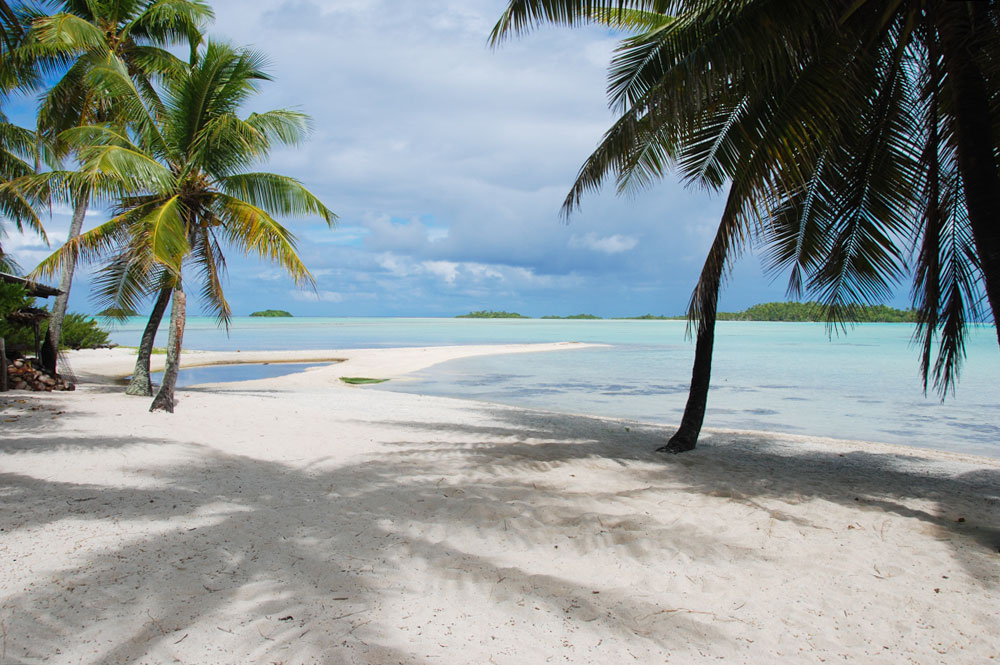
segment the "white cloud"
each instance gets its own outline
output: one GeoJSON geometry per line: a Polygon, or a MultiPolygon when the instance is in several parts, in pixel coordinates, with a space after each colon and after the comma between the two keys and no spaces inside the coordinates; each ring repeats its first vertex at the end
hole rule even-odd
{"type": "Polygon", "coordinates": [[[447,261],[425,261],[420,264],[420,267],[429,274],[437,276],[449,285],[454,286],[459,274],[459,264],[447,261]]]}
{"type": "Polygon", "coordinates": [[[605,253],[606,254],[616,254],[628,251],[634,249],[639,242],[635,237],[617,234],[611,236],[599,237],[595,232],[590,232],[582,236],[574,234],[570,238],[567,245],[572,248],[582,248],[605,253]]]}

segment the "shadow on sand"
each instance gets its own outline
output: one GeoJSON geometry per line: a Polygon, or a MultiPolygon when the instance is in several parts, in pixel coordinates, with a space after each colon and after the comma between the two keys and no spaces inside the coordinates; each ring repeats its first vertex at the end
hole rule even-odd
{"type": "MultiPolygon", "coordinates": [[[[510,565],[499,553],[505,549],[554,557],[550,536],[532,527],[618,524],[630,498],[662,483],[667,470],[689,491],[750,503],[767,498],[818,499],[916,518],[954,537],[954,559],[983,581],[996,578],[967,547],[996,549],[1000,543],[997,492],[1000,470],[982,470],[944,479],[914,458],[863,453],[805,453],[762,437],[709,435],[696,453],[668,458],[648,452],[663,442],[664,429],[592,420],[593,440],[580,440],[580,417],[484,407],[495,426],[468,426],[444,422],[391,422],[391,427],[414,435],[395,442],[391,453],[332,469],[319,464],[304,468],[226,454],[195,444],[162,444],[156,440],[78,438],[69,434],[44,440],[30,437],[14,423],[5,427],[0,456],[72,450],[81,453],[169,445],[171,463],[130,471],[133,485],[125,488],[53,481],[11,473],[0,474],[2,531],[73,538],[95,522],[97,543],[75,543],[89,553],[58,562],[35,552],[10,565],[31,567],[39,573],[30,588],[6,590],[2,603],[5,657],[11,662],[38,662],[68,651],[88,663],[168,662],[186,646],[201,654],[200,663],[226,659],[222,653],[244,653],[245,662],[390,663],[434,662],[401,647],[407,637],[388,643],[379,637],[396,628],[371,624],[386,616],[405,617],[409,608],[392,606],[411,594],[429,593],[436,585],[457,586],[507,602],[527,602],[548,613],[599,621],[604,633],[663,651],[691,639],[710,645],[718,636],[711,625],[681,612],[661,616],[656,631],[642,631],[643,618],[664,612],[662,607],[613,589],[599,590],[556,574],[510,565]],[[535,472],[580,459],[609,460],[627,469],[636,486],[587,497],[607,509],[574,511],[571,488],[536,483],[535,472]],[[446,539],[455,529],[475,530],[497,547],[497,556],[459,550],[446,539]],[[459,456],[470,477],[440,477],[440,459],[459,456]],[[94,641],[98,625],[115,622],[121,638],[104,644],[94,641]],[[194,628],[211,620],[214,640],[195,644],[194,628]],[[912,497],[934,502],[935,510],[915,510],[904,505],[912,497]],[[409,567],[414,574],[400,579],[396,572],[409,567]],[[406,578],[410,588],[393,587],[406,578]]],[[[658,555],[641,546],[658,530],[692,556],[718,546],[716,533],[672,527],[664,516],[650,516],[633,527],[646,537],[617,549],[618,556],[655,561],[658,555]]],[[[565,545],[583,552],[613,545],[614,534],[594,530],[565,545]]],[[[468,637],[454,635],[455,649],[468,637]]]]}

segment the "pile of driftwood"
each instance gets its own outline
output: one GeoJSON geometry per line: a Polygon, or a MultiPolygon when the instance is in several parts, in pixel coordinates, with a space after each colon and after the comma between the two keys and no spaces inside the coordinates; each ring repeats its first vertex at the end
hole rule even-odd
{"type": "Polygon", "coordinates": [[[75,385],[58,376],[51,376],[42,370],[34,368],[30,362],[19,359],[12,362],[7,368],[8,388],[15,390],[49,391],[70,390],[75,390],[75,385]]]}

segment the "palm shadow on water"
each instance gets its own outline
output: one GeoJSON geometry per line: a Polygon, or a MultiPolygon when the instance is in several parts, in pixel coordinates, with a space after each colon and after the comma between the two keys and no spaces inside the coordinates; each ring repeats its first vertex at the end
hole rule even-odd
{"type": "MultiPolygon", "coordinates": [[[[552,571],[511,564],[484,547],[468,552],[448,540],[453,529],[486,529],[482,537],[498,547],[552,558],[552,543],[535,525],[619,520],[617,513],[581,515],[561,500],[557,512],[550,508],[558,493],[512,476],[480,479],[440,478],[441,450],[401,444],[393,454],[334,469],[303,468],[223,453],[203,446],[137,438],[33,437],[26,427],[0,441],[0,454],[120,452],[131,487],[62,482],[13,473],[1,474],[3,532],[34,536],[53,535],[70,544],[58,560],[28,549],[14,551],[11,565],[31,569],[29,587],[8,590],[2,601],[5,658],[17,663],[72,657],[73,662],[116,663],[179,661],[213,662],[237,657],[241,662],[425,662],[421,651],[406,649],[409,634],[394,624],[411,612],[405,602],[416,595],[441,594],[442,602],[459,602],[467,594],[502,602],[528,604],[544,614],[596,622],[607,635],[662,650],[691,637],[712,643],[714,628],[683,614],[663,614],[663,608],[614,588],[597,595],[594,588],[552,571]],[[163,448],[170,463],[139,469],[128,466],[128,451],[136,446],[163,448]],[[656,631],[647,629],[653,615],[660,622],[656,631]]],[[[452,649],[460,649],[467,640],[482,639],[476,617],[447,631],[452,649]]],[[[475,441],[554,432],[515,425],[492,432],[469,430],[475,441]]],[[[555,443],[544,446],[552,458],[589,454],[555,443]]],[[[565,545],[582,549],[610,545],[609,535],[565,545]]],[[[644,558],[651,553],[625,545],[620,555],[644,558]]],[[[473,465],[484,448],[459,448],[473,465]]],[[[693,532],[680,534],[691,544],[708,536],[693,532]]],[[[667,529],[651,520],[643,529],[667,529]]]]}

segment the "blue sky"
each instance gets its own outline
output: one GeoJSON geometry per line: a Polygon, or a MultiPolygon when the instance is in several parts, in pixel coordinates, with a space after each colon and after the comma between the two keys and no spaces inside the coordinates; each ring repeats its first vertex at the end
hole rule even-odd
{"type": "MultiPolygon", "coordinates": [[[[613,120],[605,99],[606,69],[617,37],[599,29],[544,29],[491,51],[486,38],[505,4],[500,0],[428,0],[418,3],[378,0],[310,1],[214,0],[216,20],[208,34],[238,44],[251,45],[268,54],[274,79],[248,110],[293,107],[313,116],[313,134],[304,146],[276,151],[262,168],[297,177],[341,217],[334,231],[309,218],[283,220],[298,237],[300,252],[316,278],[316,291],[298,289],[276,267],[230,254],[226,294],[237,316],[266,308],[281,308],[303,316],[449,316],[487,307],[530,315],[590,313],[612,316],[683,313],[722,208],[719,197],[680,186],[673,177],[631,197],[617,197],[612,188],[587,197],[568,223],[559,219],[559,207],[579,167],[613,120]]],[[[722,310],[738,310],[758,302],[784,299],[784,278],[766,279],[755,256],[746,256],[737,265],[721,301],[722,310]]],[[[4,244],[27,269],[49,252],[35,238],[12,236],[4,244]]],[[[70,306],[75,311],[93,311],[85,269],[74,283],[70,306]]],[[[46,226],[54,243],[64,239],[70,209],[61,206],[46,226]]],[[[88,212],[88,227],[107,218],[102,210],[88,212]]]]}

